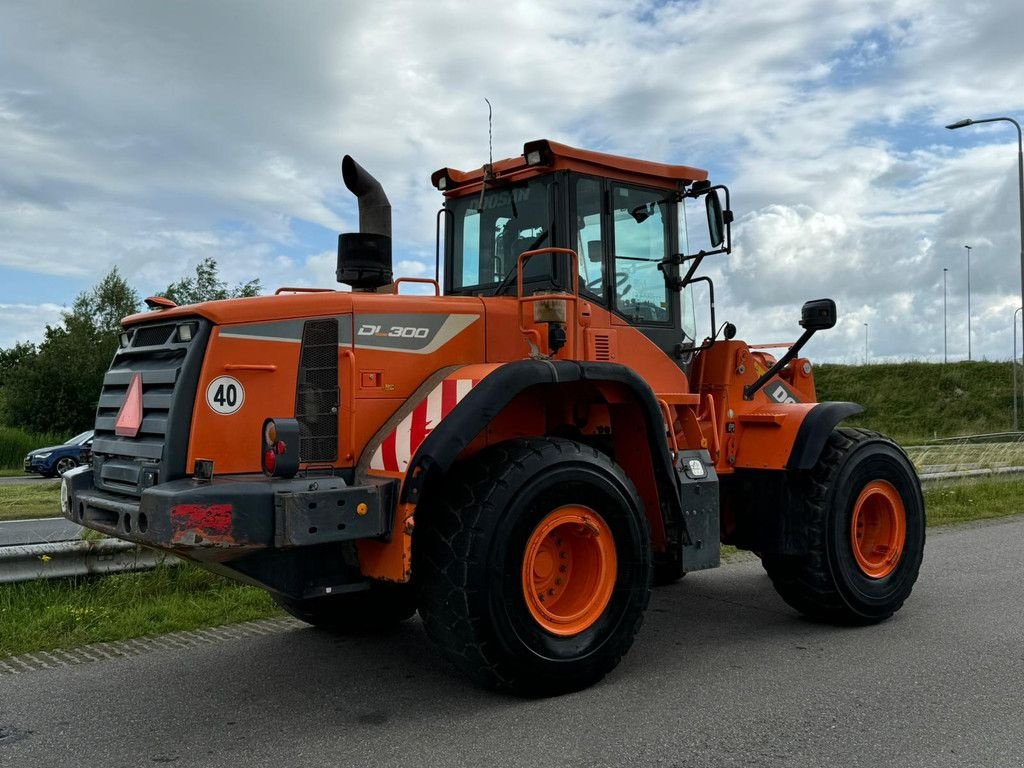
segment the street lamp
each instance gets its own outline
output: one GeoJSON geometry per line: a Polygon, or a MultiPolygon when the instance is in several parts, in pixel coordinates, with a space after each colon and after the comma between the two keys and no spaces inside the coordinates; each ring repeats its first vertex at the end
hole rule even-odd
{"type": "Polygon", "coordinates": [[[868,322],[863,322],[864,330],[864,362],[866,366],[868,359],[868,322]]]}
{"type": "Polygon", "coordinates": [[[972,360],[971,351],[971,294],[970,271],[970,252],[973,246],[963,245],[967,252],[967,304],[968,336],[968,360],[972,360]]]}
{"type": "Polygon", "coordinates": [[[1013,356],[1011,360],[1011,364],[1013,371],[1013,401],[1014,415],[1013,428],[1015,432],[1019,430],[1018,404],[1017,395],[1017,314],[1022,312],[1024,306],[1015,310],[1013,317],[1013,356]]]}
{"type": "Polygon", "coordinates": [[[1020,231],[1021,247],[1020,258],[1021,280],[1021,291],[1022,305],[1024,305],[1024,138],[1020,124],[1014,119],[1007,117],[996,117],[977,120],[964,119],[946,126],[949,130],[953,130],[976,124],[1002,121],[1012,123],[1018,132],[1018,170],[1020,231]]]}
{"type": "Polygon", "coordinates": [[[944,364],[948,362],[947,341],[947,278],[948,268],[943,268],[943,272],[944,314],[944,364]]]}

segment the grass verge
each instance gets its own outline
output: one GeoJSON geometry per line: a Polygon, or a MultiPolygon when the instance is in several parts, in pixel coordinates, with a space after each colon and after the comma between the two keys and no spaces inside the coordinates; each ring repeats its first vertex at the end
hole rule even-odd
{"type": "Polygon", "coordinates": [[[929,527],[933,527],[1008,516],[1024,512],[1022,501],[1024,494],[1024,480],[1013,477],[963,481],[926,488],[924,494],[929,527]]]}
{"type": "Polygon", "coordinates": [[[162,566],[148,572],[130,573],[91,578],[47,580],[0,586],[0,657],[44,650],[75,647],[92,643],[220,625],[278,615],[279,609],[262,589],[237,584],[193,565],[183,564],[179,566],[162,566]]]}
{"type": "Polygon", "coordinates": [[[0,483],[0,521],[6,520],[51,517],[60,516],[60,480],[39,480],[26,483],[0,483]]]}

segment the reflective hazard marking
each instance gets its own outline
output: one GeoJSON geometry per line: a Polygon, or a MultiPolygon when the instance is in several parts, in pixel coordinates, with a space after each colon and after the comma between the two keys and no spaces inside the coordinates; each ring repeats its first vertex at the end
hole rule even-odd
{"type": "Polygon", "coordinates": [[[230,376],[219,376],[210,383],[206,392],[206,401],[211,410],[222,415],[230,415],[235,413],[243,406],[245,394],[243,386],[238,380],[230,376]]]}
{"type": "Polygon", "coordinates": [[[446,379],[431,391],[428,396],[415,407],[384,440],[374,453],[370,465],[370,469],[404,472],[418,449],[432,431],[478,383],[481,379],[446,379]]]}

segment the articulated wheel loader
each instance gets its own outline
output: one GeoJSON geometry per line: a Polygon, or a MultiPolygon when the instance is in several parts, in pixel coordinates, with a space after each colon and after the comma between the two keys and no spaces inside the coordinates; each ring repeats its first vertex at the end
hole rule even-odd
{"type": "Polygon", "coordinates": [[[64,475],[61,503],[65,517],[100,532],[173,553],[225,576],[266,589],[287,613],[337,632],[374,631],[420,615],[429,637],[444,656],[481,684],[533,697],[589,687],[616,666],[640,629],[652,587],[719,564],[720,542],[757,552],[782,599],[813,620],[866,625],[890,617],[906,600],[919,573],[925,537],[925,511],[917,475],[901,448],[882,435],[839,425],[862,409],[846,402],[817,402],[811,362],[799,355],[808,338],[836,324],[835,302],[820,298],[802,306],[800,338],[778,356],[739,340],[731,323],[715,324],[712,280],[699,272],[704,259],[731,250],[729,190],[709,183],[705,170],[608,155],[541,140],[525,144],[522,155],[467,172],[445,167],[431,176],[444,201],[438,216],[437,278],[392,278],[390,204],[380,184],[349,156],[341,164],[345,184],[358,198],[360,232],[339,235],[337,277],[352,290],[280,288],[276,295],[179,306],[157,296],[146,301],[153,310],[127,318],[99,399],[91,463],[64,475]],[[701,342],[696,329],[696,294],[711,325],[701,342]]]}

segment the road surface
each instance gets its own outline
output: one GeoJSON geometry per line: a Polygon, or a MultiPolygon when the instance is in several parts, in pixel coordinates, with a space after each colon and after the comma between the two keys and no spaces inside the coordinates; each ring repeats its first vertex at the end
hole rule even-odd
{"type": "Polygon", "coordinates": [[[153,645],[131,656],[0,675],[0,765],[21,768],[67,766],[331,766],[776,766],[900,766],[1023,766],[1024,752],[1024,519],[930,532],[922,578],[905,608],[892,620],[870,628],[842,629],[802,621],[776,597],[757,562],[745,562],[686,577],[681,583],[655,592],[642,634],[622,665],[602,683],[582,693],[549,700],[525,701],[478,690],[436,658],[417,621],[384,638],[340,639],[280,621],[271,632],[178,647],[153,645]]]}

